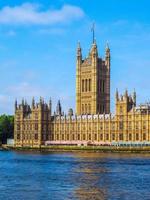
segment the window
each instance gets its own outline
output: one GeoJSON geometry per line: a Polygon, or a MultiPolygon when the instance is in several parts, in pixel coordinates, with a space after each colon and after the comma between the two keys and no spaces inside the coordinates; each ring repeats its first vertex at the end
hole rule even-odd
{"type": "Polygon", "coordinates": [[[89,91],[91,91],[91,79],[89,79],[89,91]]]}
{"type": "Polygon", "coordinates": [[[103,140],[103,134],[100,134],[100,140],[103,140]]]}
{"type": "Polygon", "coordinates": [[[137,132],[136,136],[136,140],[139,140],[139,134],[137,132]]]}
{"type": "Polygon", "coordinates": [[[119,134],[119,140],[123,140],[123,134],[121,134],[123,133],[119,134]]]}
{"type": "Polygon", "coordinates": [[[97,140],[97,134],[95,134],[94,140],[97,140]]]}
{"type": "Polygon", "coordinates": [[[109,140],[109,134],[106,134],[106,140],[109,140]]]}
{"type": "Polygon", "coordinates": [[[87,112],[87,104],[85,104],[85,115],[87,112]]]}
{"type": "Polygon", "coordinates": [[[72,138],[74,141],[75,139],[75,135],[73,133],[72,138]]]}
{"type": "Polygon", "coordinates": [[[83,134],[83,140],[86,140],[85,134],[83,134]]]}
{"type": "Polygon", "coordinates": [[[103,104],[103,113],[105,113],[105,106],[103,104]]]}
{"type": "Polygon", "coordinates": [[[119,129],[122,130],[123,130],[123,122],[119,122],[119,129]]]}
{"type": "Polygon", "coordinates": [[[35,124],[35,130],[38,130],[38,124],[35,124]]]}
{"type": "Polygon", "coordinates": [[[56,139],[59,140],[59,135],[58,133],[56,139]]]}
{"type": "Polygon", "coordinates": [[[20,124],[17,124],[17,130],[20,130],[20,124]]]}
{"type": "Polygon", "coordinates": [[[132,139],[132,134],[130,132],[129,137],[130,142],[132,139]]]}
{"type": "Polygon", "coordinates": [[[102,92],[102,80],[100,80],[100,84],[99,89],[100,87],[100,92],[102,92]]]}
{"type": "Polygon", "coordinates": [[[103,79],[103,92],[105,92],[105,81],[103,79]]]}
{"type": "Polygon", "coordinates": [[[35,120],[39,119],[38,118],[38,113],[35,113],[35,120]]]}
{"type": "Polygon", "coordinates": [[[82,104],[82,113],[84,113],[84,104],[82,104]]]}
{"type": "Polygon", "coordinates": [[[38,134],[36,133],[34,137],[36,141],[37,139],[38,141],[38,134]]]}
{"type": "Polygon", "coordinates": [[[115,140],[115,134],[112,134],[112,140],[115,140]]]}
{"type": "Polygon", "coordinates": [[[89,140],[91,140],[91,134],[89,134],[89,140]]]}
{"type": "Polygon", "coordinates": [[[143,133],[143,140],[146,140],[146,133],[143,133]]]}
{"type": "Polygon", "coordinates": [[[17,134],[17,140],[20,140],[20,134],[17,134]]]}
{"type": "Polygon", "coordinates": [[[87,78],[85,81],[85,90],[87,93],[87,78]]]}
{"type": "Polygon", "coordinates": [[[84,92],[84,80],[82,80],[82,92],[84,92]]]}
{"type": "Polygon", "coordinates": [[[64,140],[64,134],[62,134],[62,140],[64,140]]]}
{"type": "Polygon", "coordinates": [[[78,134],[78,140],[80,140],[80,134],[78,134]]]}
{"type": "Polygon", "coordinates": [[[120,113],[123,113],[123,109],[121,105],[120,108],[120,113]]]}

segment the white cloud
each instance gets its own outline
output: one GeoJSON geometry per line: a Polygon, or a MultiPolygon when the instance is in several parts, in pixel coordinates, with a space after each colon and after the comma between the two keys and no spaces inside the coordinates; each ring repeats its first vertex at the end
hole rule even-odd
{"type": "Polygon", "coordinates": [[[59,23],[64,23],[79,19],[83,17],[84,15],[84,13],[82,9],[76,6],[69,5],[65,5],[60,9],[50,10],[46,10],[42,11],[40,6],[37,4],[25,3],[19,6],[9,7],[10,6],[3,7],[0,11],[0,24],[20,25],[51,25],[59,23]]]}

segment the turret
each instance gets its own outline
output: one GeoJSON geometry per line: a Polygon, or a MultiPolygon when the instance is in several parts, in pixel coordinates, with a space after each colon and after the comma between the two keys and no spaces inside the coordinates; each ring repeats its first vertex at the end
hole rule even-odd
{"type": "Polygon", "coordinates": [[[116,96],[116,103],[119,99],[119,96],[118,89],[116,89],[116,93],[115,98],[116,96]]]}
{"type": "Polygon", "coordinates": [[[126,88],[124,95],[124,96],[127,100],[128,96],[128,92],[126,88]]]}
{"type": "Polygon", "coordinates": [[[80,42],[78,42],[77,53],[77,65],[80,65],[82,61],[82,50],[80,44],[80,42]]]}
{"type": "Polygon", "coordinates": [[[22,100],[22,106],[24,106],[24,97],[22,100]]]}
{"type": "Polygon", "coordinates": [[[15,110],[17,110],[17,98],[15,101],[15,110]]]}
{"type": "Polygon", "coordinates": [[[32,101],[32,109],[36,108],[35,107],[35,100],[33,96],[32,101]]]}
{"type": "Polygon", "coordinates": [[[71,107],[68,111],[68,116],[71,116],[69,117],[73,116],[73,109],[71,107]]]}
{"type": "MultiPolygon", "coordinates": [[[[131,110],[135,105],[136,100],[134,100],[134,98],[130,95],[129,95],[127,90],[125,90],[124,95],[120,95],[120,99],[119,97],[118,90],[116,93],[116,113],[119,114],[125,114],[131,110]]],[[[136,95],[135,93],[134,95],[136,95]]]]}
{"type": "Polygon", "coordinates": [[[133,96],[133,103],[135,107],[136,105],[136,91],[134,89],[133,96]]]}
{"type": "Polygon", "coordinates": [[[49,107],[50,117],[52,113],[52,102],[50,97],[49,103],[49,107]]]}
{"type": "Polygon", "coordinates": [[[40,106],[42,106],[42,97],[40,95],[40,106]]]}
{"type": "Polygon", "coordinates": [[[105,50],[105,63],[108,68],[109,70],[110,68],[110,58],[111,60],[110,54],[110,50],[108,42],[107,42],[105,50]]]}
{"type": "Polygon", "coordinates": [[[98,51],[96,41],[95,39],[94,42],[92,45],[91,52],[92,58],[98,58],[98,51]]]}
{"type": "Polygon", "coordinates": [[[59,100],[57,104],[56,110],[56,114],[60,116],[62,115],[62,110],[60,100],[59,100]]]}

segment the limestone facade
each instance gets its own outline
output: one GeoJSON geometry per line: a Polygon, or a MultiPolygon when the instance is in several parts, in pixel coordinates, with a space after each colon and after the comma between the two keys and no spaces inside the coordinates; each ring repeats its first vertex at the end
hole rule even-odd
{"type": "Polygon", "coordinates": [[[73,115],[73,110],[69,109],[68,115],[63,114],[60,100],[57,105],[56,110],[52,115],[52,104],[51,100],[46,104],[41,97],[37,104],[33,98],[31,106],[26,101],[22,100],[21,104],[18,105],[17,100],[15,103],[15,117],[14,134],[15,146],[23,146],[38,147],[42,145],[54,145],[58,144],[65,145],[112,145],[125,144],[129,145],[134,144],[150,144],[150,105],[147,104],[136,106],[136,94],[134,91],[132,95],[128,95],[128,91],[125,91],[124,95],[119,95],[117,90],[116,93],[116,108],[114,114],[110,113],[110,50],[108,46],[106,47],[105,60],[98,57],[97,45],[95,41],[92,45],[88,58],[82,59],[82,51],[80,45],[78,45],[77,54],[76,81],[76,111],[73,115]]]}

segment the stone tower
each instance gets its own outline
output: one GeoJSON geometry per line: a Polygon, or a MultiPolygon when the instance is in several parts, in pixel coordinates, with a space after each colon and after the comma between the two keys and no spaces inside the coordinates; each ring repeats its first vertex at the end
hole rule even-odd
{"type": "Polygon", "coordinates": [[[124,95],[120,95],[120,97],[117,89],[116,94],[116,116],[118,116],[122,115],[126,116],[126,115],[132,108],[136,107],[136,93],[134,90],[133,95],[129,95],[127,90],[126,89],[124,95]]]}
{"type": "Polygon", "coordinates": [[[82,50],[79,42],[77,52],[76,74],[76,113],[77,115],[86,114],[97,114],[110,113],[110,50],[108,44],[106,46],[105,54],[105,58],[104,60],[98,56],[98,50],[97,45],[95,40],[94,40],[91,47],[88,57],[84,59],[82,59],[82,50]]]}

